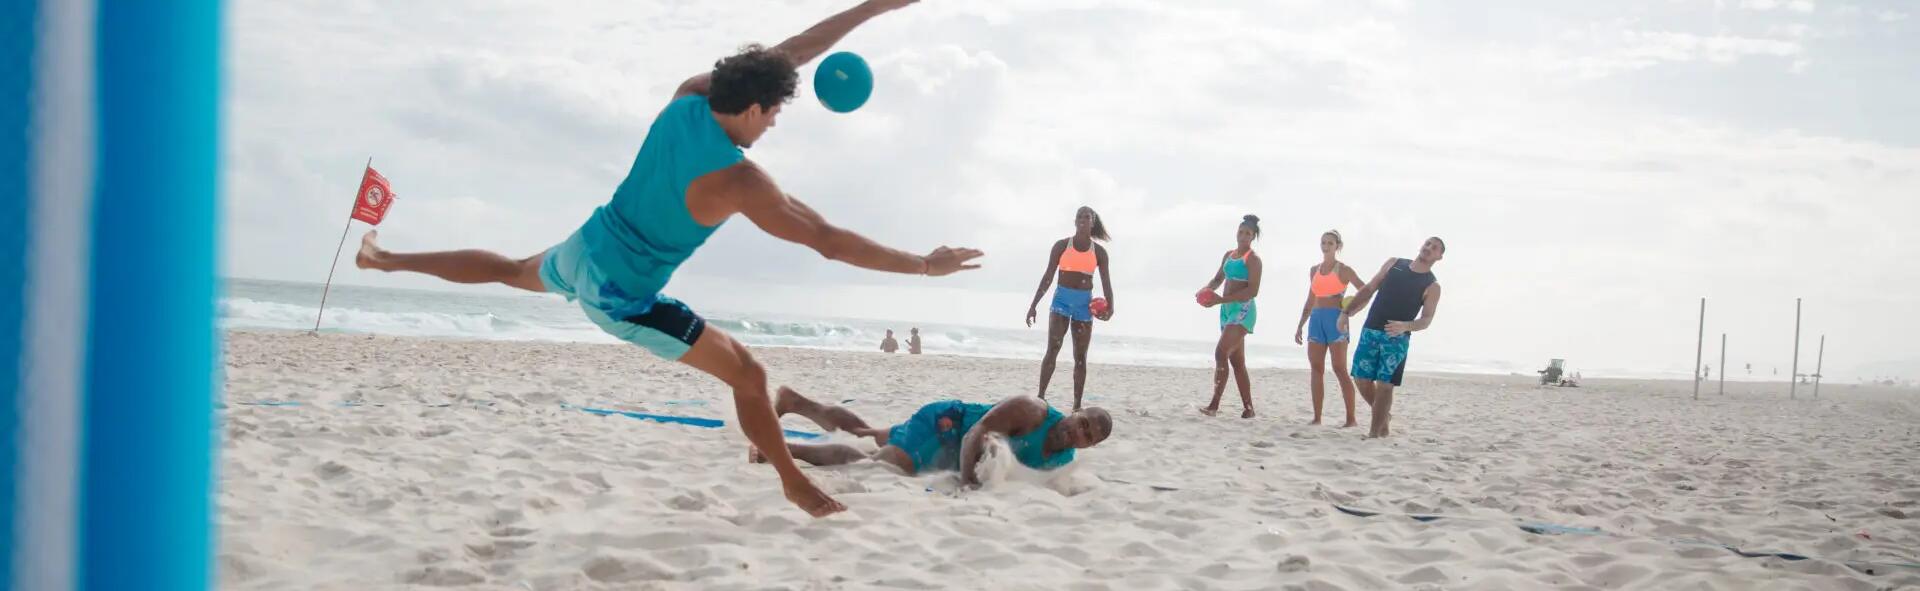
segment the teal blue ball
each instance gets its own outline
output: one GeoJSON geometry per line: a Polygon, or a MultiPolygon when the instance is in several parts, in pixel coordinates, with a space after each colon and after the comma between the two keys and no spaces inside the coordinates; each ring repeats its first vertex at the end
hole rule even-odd
{"type": "Polygon", "coordinates": [[[873,88],[872,72],[863,58],[850,52],[839,52],[826,57],[817,68],[814,80],[814,89],[817,97],[830,110],[841,113],[851,112],[865,104],[872,94],[873,88]]]}

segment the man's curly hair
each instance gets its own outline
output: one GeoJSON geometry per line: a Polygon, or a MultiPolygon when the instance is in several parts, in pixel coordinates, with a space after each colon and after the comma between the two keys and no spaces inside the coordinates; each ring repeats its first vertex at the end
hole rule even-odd
{"type": "Polygon", "coordinates": [[[711,109],[720,114],[738,114],[757,104],[764,109],[771,109],[788,101],[796,95],[798,73],[791,59],[780,51],[755,44],[744,47],[739,53],[719,60],[712,71],[708,96],[711,109]]]}

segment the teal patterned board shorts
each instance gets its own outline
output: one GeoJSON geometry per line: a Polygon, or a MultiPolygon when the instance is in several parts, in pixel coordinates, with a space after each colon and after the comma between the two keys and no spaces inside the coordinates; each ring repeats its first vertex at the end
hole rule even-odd
{"type": "Polygon", "coordinates": [[[1391,337],[1385,331],[1369,328],[1363,330],[1357,345],[1351,367],[1351,376],[1355,379],[1383,382],[1389,382],[1395,386],[1401,385],[1404,369],[1410,346],[1410,333],[1391,337]]]}

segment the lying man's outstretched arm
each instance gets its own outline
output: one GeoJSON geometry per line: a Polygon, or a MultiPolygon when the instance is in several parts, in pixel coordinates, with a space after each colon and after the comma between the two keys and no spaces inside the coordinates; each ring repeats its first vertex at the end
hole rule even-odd
{"type": "Polygon", "coordinates": [[[976,470],[977,463],[984,451],[987,435],[996,433],[1009,437],[1041,428],[1046,423],[1049,407],[1045,402],[1033,396],[1015,396],[996,404],[978,421],[964,437],[961,452],[961,474],[963,483],[969,486],[976,486],[980,484],[976,470]]]}

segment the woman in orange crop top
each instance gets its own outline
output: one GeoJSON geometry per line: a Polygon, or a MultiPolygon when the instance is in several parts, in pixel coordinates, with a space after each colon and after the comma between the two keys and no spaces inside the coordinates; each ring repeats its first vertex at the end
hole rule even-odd
{"type": "Polygon", "coordinates": [[[1335,376],[1341,387],[1346,410],[1346,427],[1356,426],[1355,411],[1355,387],[1347,366],[1348,339],[1342,309],[1347,286],[1352,285],[1356,290],[1366,285],[1355,271],[1337,259],[1336,254],[1345,246],[1338,230],[1329,230],[1320,237],[1320,245],[1323,261],[1309,269],[1310,288],[1295,336],[1295,344],[1307,344],[1310,367],[1310,384],[1313,413],[1312,425],[1321,424],[1324,395],[1324,372],[1327,355],[1331,351],[1335,376]]]}
{"type": "Polygon", "coordinates": [[[1081,409],[1087,366],[1087,352],[1094,319],[1109,320],[1114,312],[1114,298],[1106,248],[1094,241],[1106,241],[1110,239],[1097,213],[1089,207],[1082,207],[1075,213],[1075,235],[1056,242],[1050,253],[1047,266],[1026,317],[1026,323],[1030,328],[1038,318],[1037,305],[1057,276],[1059,284],[1050,307],[1048,346],[1042,362],[1037,395],[1044,399],[1064,337],[1070,328],[1073,335],[1074,361],[1074,411],[1081,409]],[[1093,276],[1097,268],[1100,275],[1105,305],[1096,311],[1092,298],[1093,276]]]}

